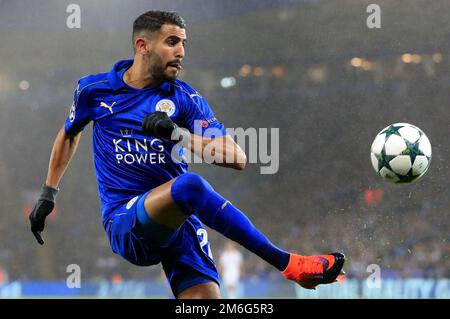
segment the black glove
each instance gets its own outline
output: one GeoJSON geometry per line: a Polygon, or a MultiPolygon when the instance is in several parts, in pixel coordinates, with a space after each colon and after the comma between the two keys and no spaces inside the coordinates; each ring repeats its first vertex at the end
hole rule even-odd
{"type": "Polygon", "coordinates": [[[49,186],[43,185],[41,193],[37,203],[29,216],[29,218],[31,225],[31,230],[33,234],[37,240],[39,244],[43,245],[44,241],[42,240],[41,233],[44,229],[45,223],[45,219],[52,211],[54,207],[55,203],[55,199],[59,189],[55,189],[49,186]]]}
{"type": "Polygon", "coordinates": [[[185,141],[190,137],[189,132],[185,129],[180,128],[179,126],[170,119],[166,112],[159,111],[155,111],[155,112],[145,117],[142,126],[142,130],[146,136],[152,136],[169,140],[174,142],[185,141]]]}

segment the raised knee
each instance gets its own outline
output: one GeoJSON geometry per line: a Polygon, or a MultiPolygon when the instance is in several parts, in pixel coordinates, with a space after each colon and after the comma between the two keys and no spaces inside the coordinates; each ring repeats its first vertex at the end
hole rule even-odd
{"type": "Polygon", "coordinates": [[[176,182],[179,181],[179,185],[183,188],[183,191],[188,193],[193,196],[197,195],[197,196],[205,192],[206,191],[211,189],[211,187],[205,179],[199,175],[195,173],[186,173],[184,174],[183,174],[178,177],[176,182]]]}
{"type": "Polygon", "coordinates": [[[206,180],[199,175],[195,173],[186,173],[181,175],[176,179],[171,188],[172,196],[175,202],[189,214],[193,213],[194,209],[199,207],[203,201],[205,196],[203,196],[213,189],[211,187],[206,180]]]}

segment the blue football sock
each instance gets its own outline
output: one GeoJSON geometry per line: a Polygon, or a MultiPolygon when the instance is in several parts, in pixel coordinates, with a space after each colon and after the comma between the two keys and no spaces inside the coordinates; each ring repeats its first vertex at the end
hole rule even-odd
{"type": "Polygon", "coordinates": [[[197,174],[193,173],[187,173],[179,176],[172,185],[171,191],[172,197],[177,205],[186,213],[190,215],[194,214],[206,225],[232,240],[238,243],[257,255],[281,271],[285,270],[289,262],[290,254],[280,249],[272,244],[251,222],[242,212],[221,196],[209,185],[207,181],[197,174]]]}

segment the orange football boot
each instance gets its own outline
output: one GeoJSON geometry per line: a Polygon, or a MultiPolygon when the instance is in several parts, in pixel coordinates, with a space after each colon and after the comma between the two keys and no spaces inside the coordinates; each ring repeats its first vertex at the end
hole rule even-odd
{"type": "Polygon", "coordinates": [[[326,255],[308,256],[304,256],[291,253],[289,263],[285,270],[282,273],[286,279],[294,281],[304,288],[309,289],[315,289],[316,286],[320,284],[329,284],[337,281],[337,277],[341,274],[345,274],[342,270],[345,260],[345,255],[341,253],[331,253],[326,255]]]}

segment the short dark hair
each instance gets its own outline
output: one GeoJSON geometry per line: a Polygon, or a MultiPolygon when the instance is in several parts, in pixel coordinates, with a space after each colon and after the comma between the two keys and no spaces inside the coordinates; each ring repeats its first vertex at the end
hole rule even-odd
{"type": "Polygon", "coordinates": [[[133,25],[133,43],[136,36],[142,31],[154,32],[159,30],[163,24],[167,23],[175,25],[181,28],[185,29],[186,27],[184,20],[179,14],[175,12],[159,11],[149,11],[139,16],[134,22],[133,25]]]}

